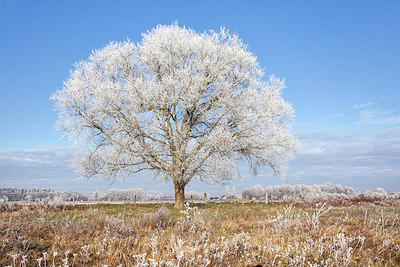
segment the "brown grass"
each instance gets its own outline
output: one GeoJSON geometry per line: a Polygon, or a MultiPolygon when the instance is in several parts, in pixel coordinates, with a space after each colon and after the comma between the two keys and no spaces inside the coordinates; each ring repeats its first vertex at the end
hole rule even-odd
{"type": "Polygon", "coordinates": [[[173,209],[171,205],[88,205],[47,208],[32,206],[21,206],[15,205],[2,210],[0,214],[0,266],[52,266],[53,262],[57,266],[202,266],[254,266],[258,264],[265,266],[352,266],[369,265],[396,266],[400,264],[400,207],[343,207],[329,208],[325,205],[309,206],[293,206],[289,204],[267,204],[258,203],[236,204],[197,204],[181,212],[173,209]]]}

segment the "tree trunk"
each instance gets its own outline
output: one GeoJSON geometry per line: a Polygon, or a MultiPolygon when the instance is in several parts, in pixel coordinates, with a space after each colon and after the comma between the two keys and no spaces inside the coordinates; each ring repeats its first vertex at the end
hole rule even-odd
{"type": "Polygon", "coordinates": [[[185,202],[185,198],[184,191],[185,184],[181,182],[174,182],[175,192],[175,203],[174,208],[179,209],[184,209],[185,202]]]}

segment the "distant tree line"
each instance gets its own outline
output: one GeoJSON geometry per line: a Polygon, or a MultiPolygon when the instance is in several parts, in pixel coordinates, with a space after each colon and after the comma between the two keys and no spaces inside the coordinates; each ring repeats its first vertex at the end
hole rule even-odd
{"type": "Polygon", "coordinates": [[[11,201],[33,201],[49,200],[53,200],[57,198],[61,198],[65,200],[73,200],[73,198],[78,201],[85,201],[89,199],[87,197],[78,192],[72,192],[60,191],[49,189],[35,189],[37,188],[29,189],[7,188],[0,188],[0,198],[4,200],[11,201]]]}
{"type": "MultiPolygon", "coordinates": [[[[165,200],[169,200],[174,199],[174,196],[172,195],[165,195],[161,193],[151,190],[149,191],[148,191],[146,195],[146,199],[150,201],[165,200]]],[[[193,198],[193,200],[203,200],[204,198],[204,193],[200,193],[195,191],[185,191],[184,193],[186,201],[187,200],[189,200],[193,198]]]]}
{"type": "MultiPolygon", "coordinates": [[[[165,195],[161,193],[151,190],[149,191],[148,191],[146,195],[146,199],[150,201],[163,200],[169,200],[174,199],[174,195],[165,195]]],[[[191,190],[192,191],[185,191],[185,197],[186,201],[193,199],[194,200],[204,200],[205,195],[208,199],[213,196],[206,192],[202,192],[202,193],[191,190]]],[[[226,200],[230,200],[237,199],[236,191],[234,185],[230,191],[228,186],[226,189],[226,194],[221,196],[216,197],[216,198],[226,200]]]]}
{"type": "Polygon", "coordinates": [[[333,185],[328,183],[321,185],[305,185],[301,184],[297,185],[292,185],[288,184],[273,186],[269,186],[264,189],[261,185],[256,185],[250,188],[246,188],[242,191],[242,195],[244,199],[261,198],[265,198],[265,194],[268,193],[268,198],[275,200],[282,200],[289,197],[300,196],[317,196],[327,194],[334,194],[355,195],[355,192],[353,188],[345,186],[339,184],[333,185]]]}
{"type": "MultiPolygon", "coordinates": [[[[112,188],[103,193],[97,189],[89,198],[77,192],[69,192],[46,189],[28,189],[6,188],[0,188],[0,199],[11,201],[33,201],[61,199],[70,200],[74,197],[76,201],[134,201],[135,197],[138,202],[146,199],[150,201],[163,200],[170,200],[175,197],[172,195],[166,195],[149,189],[146,195],[142,188],[120,189],[112,188]]],[[[274,186],[269,186],[264,188],[260,185],[256,185],[249,188],[245,188],[242,192],[243,199],[264,199],[267,192],[269,199],[278,200],[282,200],[291,197],[301,196],[308,197],[319,196],[329,194],[341,194],[349,196],[356,195],[353,188],[340,185],[332,185],[328,183],[321,185],[291,185],[287,184],[274,186]]],[[[200,193],[195,191],[185,191],[185,199],[204,200],[204,193],[200,193]]],[[[226,187],[226,194],[218,198],[229,200],[237,198],[236,192],[233,186],[231,191],[226,187]]],[[[376,191],[385,192],[380,187],[376,191]]],[[[207,194],[208,198],[212,196],[207,194]]]]}
{"type": "Polygon", "coordinates": [[[141,188],[124,189],[120,189],[112,188],[103,193],[97,190],[94,192],[90,198],[90,200],[95,201],[134,201],[136,195],[136,200],[138,201],[143,200],[144,196],[144,190],[141,188]]]}

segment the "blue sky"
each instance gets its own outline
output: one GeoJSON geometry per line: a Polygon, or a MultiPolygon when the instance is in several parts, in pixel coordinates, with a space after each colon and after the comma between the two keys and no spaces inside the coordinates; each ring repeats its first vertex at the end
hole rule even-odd
{"type": "MultiPolygon", "coordinates": [[[[382,187],[388,191],[400,191],[400,17],[400,1],[158,1],[62,1],[0,0],[0,187],[36,187],[83,191],[105,190],[111,187],[141,187],[147,190],[153,189],[165,193],[172,192],[172,185],[158,183],[142,173],[111,185],[100,178],[81,179],[67,166],[72,154],[71,145],[53,126],[57,118],[49,98],[54,91],[61,88],[75,62],[86,58],[92,50],[103,47],[111,41],[122,41],[128,39],[139,43],[142,33],[160,24],[178,23],[199,31],[212,29],[217,30],[222,26],[239,35],[257,57],[266,72],[286,79],[287,87],[282,96],[292,104],[296,111],[294,130],[302,147],[290,163],[287,177],[282,180],[272,176],[267,170],[257,178],[249,178],[244,166],[241,179],[231,184],[236,186],[236,191],[258,183],[264,186],[286,183],[318,184],[328,182],[351,186],[360,191],[382,187]]],[[[192,183],[188,189],[215,193],[224,192],[226,187],[192,183]]]]}

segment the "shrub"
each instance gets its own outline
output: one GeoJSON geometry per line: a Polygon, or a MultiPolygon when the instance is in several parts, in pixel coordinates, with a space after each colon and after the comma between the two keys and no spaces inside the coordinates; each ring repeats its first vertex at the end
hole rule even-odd
{"type": "Polygon", "coordinates": [[[170,211],[165,207],[159,207],[155,213],[149,213],[144,215],[139,221],[139,225],[144,227],[157,228],[165,228],[171,224],[170,213],[170,211]]]}

